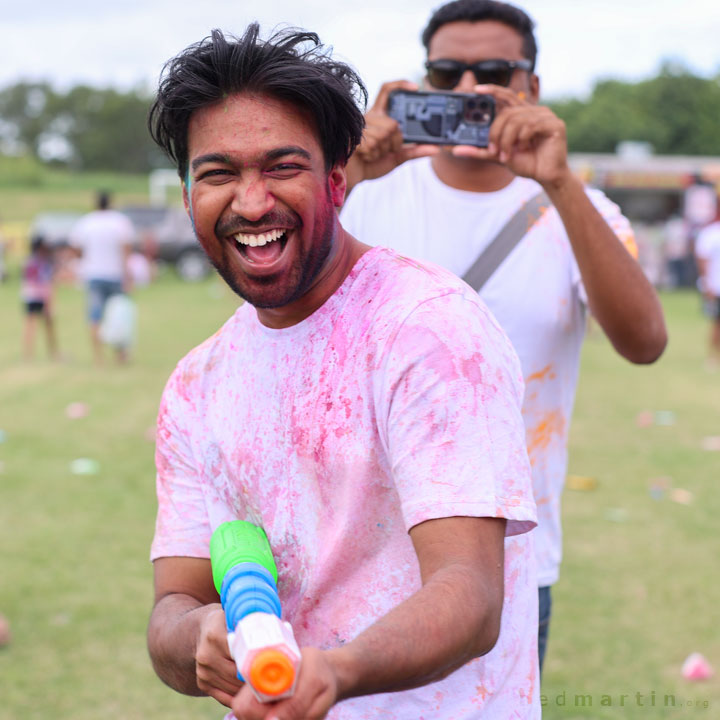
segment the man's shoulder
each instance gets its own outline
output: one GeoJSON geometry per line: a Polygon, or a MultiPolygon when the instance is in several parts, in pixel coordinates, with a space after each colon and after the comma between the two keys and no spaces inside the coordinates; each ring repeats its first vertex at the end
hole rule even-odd
{"type": "Polygon", "coordinates": [[[411,258],[384,247],[375,247],[367,253],[365,261],[354,285],[353,304],[373,304],[379,314],[390,315],[399,318],[425,303],[444,296],[455,295],[467,298],[474,304],[483,304],[477,294],[464,282],[448,270],[436,264],[411,258]]]}
{"type": "Polygon", "coordinates": [[[378,194],[383,195],[394,187],[407,187],[408,183],[421,181],[431,176],[431,157],[422,157],[405,161],[386,174],[376,178],[365,180],[357,185],[350,194],[349,199],[359,190],[357,197],[367,194],[374,196],[378,194]]]}
{"type": "Polygon", "coordinates": [[[227,354],[231,352],[236,343],[245,331],[247,324],[247,312],[250,306],[243,305],[215,332],[184,355],[177,364],[173,374],[182,376],[186,385],[208,379],[212,382],[213,371],[217,369],[227,354]]]}

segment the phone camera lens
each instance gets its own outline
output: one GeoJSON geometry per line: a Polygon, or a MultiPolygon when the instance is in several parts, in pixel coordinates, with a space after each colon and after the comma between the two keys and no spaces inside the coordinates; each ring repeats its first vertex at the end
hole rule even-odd
{"type": "Polygon", "coordinates": [[[467,105],[468,109],[472,110],[476,108],[477,104],[475,100],[471,99],[472,100],[468,100],[467,105]]]}

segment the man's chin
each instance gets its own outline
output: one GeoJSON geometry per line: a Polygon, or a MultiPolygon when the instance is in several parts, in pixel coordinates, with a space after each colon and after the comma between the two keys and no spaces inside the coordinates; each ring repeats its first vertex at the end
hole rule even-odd
{"type": "Polygon", "coordinates": [[[280,308],[294,301],[303,291],[294,283],[290,283],[290,287],[279,287],[279,278],[272,276],[254,278],[252,282],[245,281],[241,282],[229,271],[225,268],[216,267],[216,270],[234,293],[253,306],[262,309],[271,309],[280,308]]]}

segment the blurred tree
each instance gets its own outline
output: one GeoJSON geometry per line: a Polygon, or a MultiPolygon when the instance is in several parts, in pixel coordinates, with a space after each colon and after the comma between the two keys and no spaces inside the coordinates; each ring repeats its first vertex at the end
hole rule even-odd
{"type": "Polygon", "coordinates": [[[656,77],[636,83],[613,80],[602,80],[596,84],[588,101],[573,99],[549,103],[553,110],[566,122],[570,152],[614,152],[618,143],[622,141],[650,142],[657,154],[720,155],[720,75],[713,78],[698,77],[680,62],[665,61],[656,77]]]}
{"type": "Polygon", "coordinates": [[[56,92],[48,83],[20,83],[0,91],[0,148],[11,154],[27,153],[44,162],[63,164],[76,169],[89,170],[111,170],[123,172],[146,172],[154,167],[166,166],[167,162],[150,138],[146,126],[146,117],[152,98],[139,91],[122,92],[112,89],[101,89],[85,86],[76,86],[66,93],[56,92]]]}
{"type": "MultiPolygon", "coordinates": [[[[43,82],[22,82],[0,90],[0,152],[16,155],[26,153],[40,160],[83,170],[111,170],[125,172],[143,172],[168,165],[168,161],[151,140],[146,128],[146,115],[152,99],[148,93],[139,90],[126,92],[79,85],[64,93],[43,82]]],[[[713,78],[698,77],[680,62],[664,61],[656,77],[636,83],[608,79],[597,82],[588,100],[569,99],[549,103],[555,112],[567,122],[569,149],[575,152],[613,152],[621,141],[641,141],[651,143],[656,153],[720,155],[720,75],[713,78]]]]}

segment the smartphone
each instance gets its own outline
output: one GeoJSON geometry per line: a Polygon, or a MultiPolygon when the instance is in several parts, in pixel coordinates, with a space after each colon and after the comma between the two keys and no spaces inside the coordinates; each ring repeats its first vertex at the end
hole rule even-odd
{"type": "Polygon", "coordinates": [[[397,121],[406,142],[428,144],[459,145],[470,145],[478,147],[487,147],[490,127],[495,115],[495,99],[491,95],[438,92],[397,90],[390,93],[387,111],[389,115],[397,121]]]}

